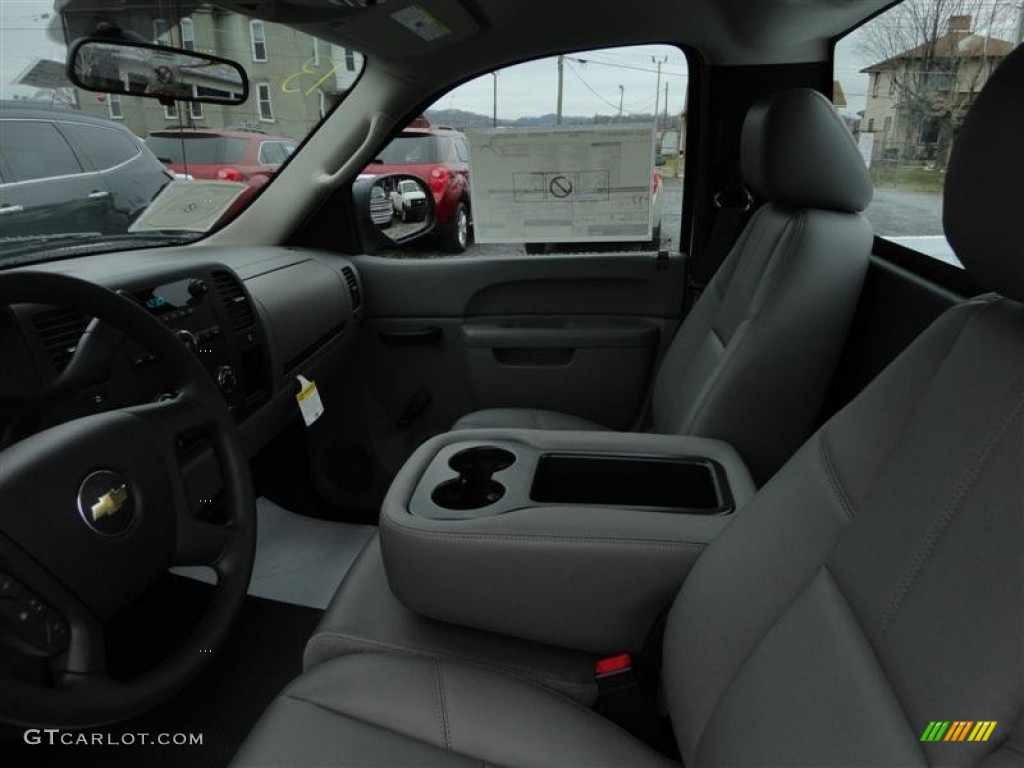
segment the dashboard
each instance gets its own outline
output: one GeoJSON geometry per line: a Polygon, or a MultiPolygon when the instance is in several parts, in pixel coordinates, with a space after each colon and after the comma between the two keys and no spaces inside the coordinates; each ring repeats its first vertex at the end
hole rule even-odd
{"type": "MultiPolygon", "coordinates": [[[[362,313],[362,290],[356,267],[337,254],[289,248],[260,247],[236,248],[185,247],[155,250],[118,252],[28,266],[24,269],[59,272],[93,282],[130,297],[163,322],[174,335],[198,357],[219,388],[239,427],[247,453],[254,455],[297,415],[298,374],[311,378],[338,369],[336,357],[349,348],[362,313]]],[[[0,433],[23,415],[69,363],[76,345],[91,319],[65,307],[19,305],[0,309],[0,354],[5,372],[0,378],[0,433]]],[[[48,403],[35,428],[106,410],[166,397],[170,385],[163,369],[146,350],[127,337],[102,380],[57,403],[48,403]]],[[[202,460],[203,446],[181,446],[196,465],[195,497],[210,499],[218,483],[211,455],[202,460]]]]}

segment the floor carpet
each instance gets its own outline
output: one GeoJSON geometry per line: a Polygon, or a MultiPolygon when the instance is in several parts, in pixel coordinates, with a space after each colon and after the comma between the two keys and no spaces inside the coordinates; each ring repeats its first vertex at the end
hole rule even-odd
{"type": "MultiPolygon", "coordinates": [[[[264,498],[257,500],[258,532],[255,563],[249,590],[250,595],[316,608],[325,608],[357,554],[376,529],[372,526],[322,520],[293,513],[264,498]]],[[[175,568],[174,573],[210,583],[214,580],[213,570],[206,568],[175,568]]]]}

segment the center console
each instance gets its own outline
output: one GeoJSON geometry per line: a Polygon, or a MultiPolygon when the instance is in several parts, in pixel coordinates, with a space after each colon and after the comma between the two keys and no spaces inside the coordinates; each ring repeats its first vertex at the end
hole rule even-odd
{"type": "Polygon", "coordinates": [[[666,610],[700,553],[728,525],[732,514],[753,495],[754,485],[739,455],[727,443],[695,437],[625,433],[493,429],[445,433],[421,445],[396,478],[382,508],[380,536],[387,576],[394,595],[415,613],[465,626],[595,653],[637,652],[660,614],[666,610]]]}

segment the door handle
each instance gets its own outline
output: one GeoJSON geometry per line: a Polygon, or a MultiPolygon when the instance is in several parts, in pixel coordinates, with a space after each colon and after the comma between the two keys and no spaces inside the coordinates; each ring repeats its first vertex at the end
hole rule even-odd
{"type": "Polygon", "coordinates": [[[2,205],[0,208],[0,215],[7,214],[23,212],[24,208],[22,205],[2,205]]]}
{"type": "Polygon", "coordinates": [[[87,195],[87,198],[91,200],[96,200],[108,198],[110,194],[109,191],[96,190],[92,192],[87,195]]]}
{"type": "Polygon", "coordinates": [[[429,326],[415,329],[379,331],[380,338],[385,344],[395,346],[408,346],[429,345],[439,342],[442,336],[442,329],[437,326],[429,326]]]}

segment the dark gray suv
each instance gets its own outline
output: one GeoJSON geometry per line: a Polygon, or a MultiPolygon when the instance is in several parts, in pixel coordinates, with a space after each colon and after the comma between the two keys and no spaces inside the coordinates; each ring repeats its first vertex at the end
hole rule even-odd
{"type": "Polygon", "coordinates": [[[90,232],[113,234],[124,232],[156,195],[173,177],[138,137],[122,125],[103,119],[85,116],[70,110],[31,106],[9,101],[0,103],[0,143],[5,147],[0,159],[0,237],[90,232]]]}

